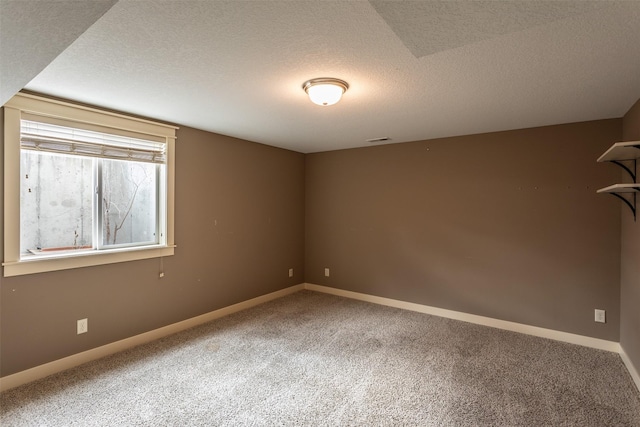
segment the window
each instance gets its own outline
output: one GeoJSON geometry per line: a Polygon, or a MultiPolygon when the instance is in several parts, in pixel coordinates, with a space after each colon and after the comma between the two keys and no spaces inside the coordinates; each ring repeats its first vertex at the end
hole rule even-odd
{"type": "Polygon", "coordinates": [[[8,276],[173,255],[173,146],[176,128],[169,126],[19,93],[5,105],[5,201],[5,248],[4,275],[8,276]]]}
{"type": "Polygon", "coordinates": [[[59,251],[98,250],[129,246],[143,246],[165,243],[160,212],[164,212],[159,195],[165,192],[162,177],[165,173],[165,143],[123,137],[22,119],[21,124],[20,141],[21,179],[20,194],[20,253],[21,259],[59,251]]]}

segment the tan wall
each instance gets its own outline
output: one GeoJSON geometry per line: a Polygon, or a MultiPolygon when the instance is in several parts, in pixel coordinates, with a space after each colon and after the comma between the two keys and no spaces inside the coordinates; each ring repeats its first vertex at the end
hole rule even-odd
{"type": "MultiPolygon", "coordinates": [[[[622,242],[621,265],[621,320],[620,343],[634,365],[636,370],[640,372],[640,209],[638,213],[638,219],[634,222],[630,211],[626,206],[622,206],[622,217],[621,238],[622,242]]],[[[640,140],[640,99],[623,118],[623,141],[635,141],[640,140]]],[[[628,176],[623,176],[624,182],[631,182],[628,176]]],[[[638,203],[637,207],[640,208],[640,195],[637,196],[638,203]]],[[[640,166],[636,172],[640,172],[640,166]]]]}
{"type": "MultiPolygon", "coordinates": [[[[176,172],[176,256],[164,258],[165,279],[158,279],[158,259],[3,279],[0,289],[0,359],[2,376],[160,327],[304,281],[617,341],[621,324],[625,349],[638,361],[637,310],[620,320],[620,203],[609,196],[596,195],[594,190],[619,180],[619,172],[614,166],[597,164],[594,160],[613,142],[621,139],[622,120],[601,121],[306,155],[182,127],[178,133],[176,172]],[[607,309],[608,324],[593,323],[593,308],[607,309]],[[89,334],[75,334],[76,319],[89,317],[89,334]],[[286,277],[289,267],[296,269],[294,279],[286,277]],[[332,276],[324,278],[323,268],[330,267],[332,276]]],[[[623,250],[623,308],[626,274],[638,278],[637,270],[625,273],[625,259],[637,259],[638,252],[623,250]]],[[[638,118],[625,118],[625,130],[638,127],[638,118]]]]}
{"type": "Polygon", "coordinates": [[[304,222],[304,155],[183,127],[178,131],[176,147],[176,256],[164,258],[165,278],[158,279],[160,260],[149,260],[1,279],[0,296],[1,372],[3,376],[154,329],[286,287],[303,282],[304,222]],[[76,319],[89,318],[89,333],[76,335],[76,319]],[[295,278],[288,278],[288,268],[295,268],[295,278]]]}
{"type": "Polygon", "coordinates": [[[607,195],[596,195],[596,189],[618,181],[620,172],[613,166],[595,163],[600,154],[621,137],[621,119],[617,119],[312,154],[306,156],[306,278],[307,282],[615,341],[619,340],[620,226],[619,202],[607,195]],[[594,308],[607,309],[607,324],[594,323],[594,308]],[[324,277],[324,267],[330,268],[330,277],[324,277]]]}

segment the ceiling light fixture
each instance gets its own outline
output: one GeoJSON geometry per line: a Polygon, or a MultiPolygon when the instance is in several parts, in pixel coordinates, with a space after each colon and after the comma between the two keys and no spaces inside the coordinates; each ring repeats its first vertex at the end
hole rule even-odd
{"type": "Polygon", "coordinates": [[[311,101],[318,105],[325,106],[336,104],[349,87],[348,83],[342,80],[333,78],[315,78],[305,82],[302,87],[307,94],[308,94],[311,101]]]}

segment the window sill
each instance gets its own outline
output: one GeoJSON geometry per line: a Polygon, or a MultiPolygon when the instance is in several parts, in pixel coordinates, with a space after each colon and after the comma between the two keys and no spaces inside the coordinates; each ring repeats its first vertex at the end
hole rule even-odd
{"type": "Polygon", "coordinates": [[[99,251],[89,251],[81,253],[75,253],[71,256],[67,254],[61,254],[41,256],[37,256],[19,261],[9,261],[2,264],[4,268],[4,277],[24,275],[93,266],[170,256],[174,254],[174,245],[168,246],[151,246],[142,248],[138,247],[134,248],[118,249],[99,251]]]}

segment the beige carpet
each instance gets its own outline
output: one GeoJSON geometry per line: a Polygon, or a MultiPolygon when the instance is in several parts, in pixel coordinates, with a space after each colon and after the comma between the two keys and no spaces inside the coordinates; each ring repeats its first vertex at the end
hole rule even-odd
{"type": "Polygon", "coordinates": [[[303,291],[184,332],[44,379],[6,392],[0,396],[0,426],[18,426],[402,426],[640,426],[640,395],[617,354],[308,291],[303,291]]]}

